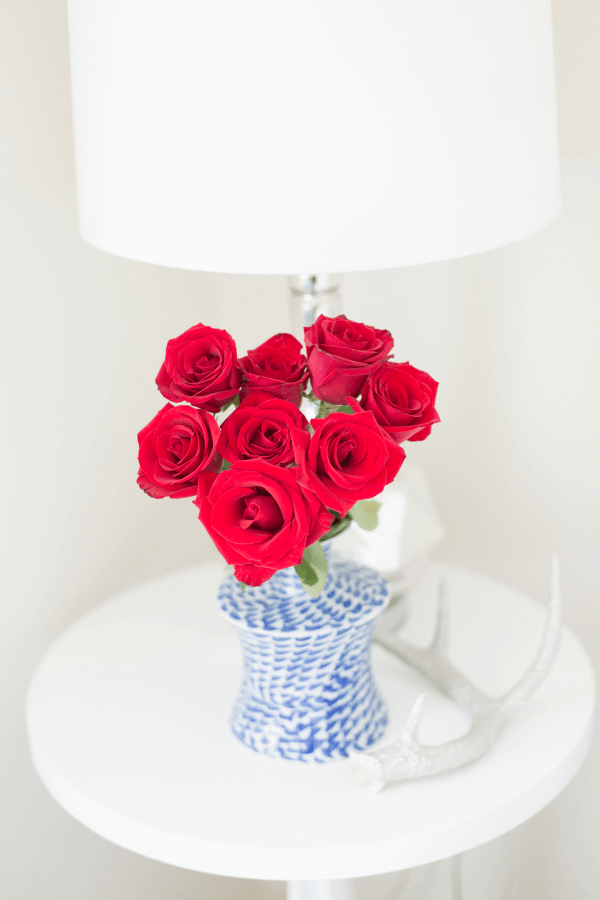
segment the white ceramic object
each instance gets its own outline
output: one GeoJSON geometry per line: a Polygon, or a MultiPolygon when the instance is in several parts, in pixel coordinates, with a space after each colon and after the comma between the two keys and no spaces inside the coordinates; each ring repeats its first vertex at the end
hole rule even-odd
{"type": "MultiPolygon", "coordinates": [[[[26,716],[33,759],[42,780],[59,803],[85,825],[119,845],[167,863],[216,874],[265,879],[298,880],[344,879],[413,867],[475,847],[515,827],[555,798],[577,770],[588,746],[594,703],[594,674],[579,641],[565,628],[554,665],[540,688],[510,722],[497,744],[478,762],[449,774],[391,786],[376,796],[353,785],[347,760],[316,766],[265,757],[246,749],[230,733],[228,715],[240,683],[241,655],[237,639],[218,611],[214,596],[224,573],[219,563],[187,571],[138,587],[103,605],[68,629],[47,652],[31,680],[26,716]]],[[[434,626],[438,577],[446,574],[452,624],[449,654],[467,677],[493,696],[509,688],[527,667],[544,628],[545,608],[512,589],[455,568],[433,569],[415,593],[414,611],[403,633],[410,642],[425,644],[434,626]]],[[[374,672],[392,715],[390,733],[401,726],[417,694],[427,685],[423,678],[379,648],[373,648],[374,672]]],[[[445,698],[432,694],[425,709],[420,739],[433,745],[467,731],[467,717],[445,698]]]]}
{"type": "Polygon", "coordinates": [[[339,552],[360,563],[374,568],[388,578],[392,595],[403,594],[413,586],[423,572],[433,550],[445,536],[444,528],[425,473],[418,468],[405,463],[394,481],[376,498],[381,504],[378,514],[378,525],[372,532],[366,531],[354,523],[336,539],[336,546],[339,552]]]}
{"type": "Polygon", "coordinates": [[[231,718],[232,729],[237,738],[254,751],[274,757],[320,763],[347,757],[352,750],[365,750],[383,736],[388,719],[386,708],[371,671],[371,642],[374,628],[389,599],[388,581],[371,568],[363,566],[332,551],[333,540],[324,544],[328,562],[327,580],[318,599],[307,593],[293,568],[280,570],[260,587],[242,587],[231,573],[225,578],[218,590],[218,601],[223,614],[237,633],[243,650],[243,679],[231,718]]]}

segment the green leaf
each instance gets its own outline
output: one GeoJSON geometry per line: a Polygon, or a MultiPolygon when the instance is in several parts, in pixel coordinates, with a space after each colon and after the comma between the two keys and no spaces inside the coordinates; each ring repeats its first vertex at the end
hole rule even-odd
{"type": "Polygon", "coordinates": [[[327,577],[327,559],[323,548],[320,542],[316,541],[315,543],[305,548],[301,564],[294,567],[297,574],[300,579],[305,590],[315,598],[319,596],[325,584],[327,577]]]}
{"type": "Polygon", "coordinates": [[[220,413],[224,413],[232,407],[237,408],[240,403],[241,394],[238,392],[233,398],[225,403],[220,409],[220,413]]]}
{"type": "Polygon", "coordinates": [[[231,464],[228,460],[223,459],[220,472],[221,471],[226,471],[230,469],[231,468],[231,464]]]}
{"type": "Polygon", "coordinates": [[[354,412],[353,408],[349,405],[344,404],[340,405],[329,404],[324,401],[319,401],[320,406],[316,418],[326,418],[331,413],[335,413],[339,412],[347,414],[353,414],[354,412]]]}
{"type": "Polygon", "coordinates": [[[351,519],[347,516],[340,519],[339,517],[335,519],[328,532],[319,539],[321,542],[325,542],[342,533],[351,525],[351,519]]]}
{"type": "Polygon", "coordinates": [[[363,500],[357,502],[347,514],[363,529],[369,531],[373,530],[377,527],[378,521],[378,516],[377,514],[381,504],[374,500],[363,500]]]}

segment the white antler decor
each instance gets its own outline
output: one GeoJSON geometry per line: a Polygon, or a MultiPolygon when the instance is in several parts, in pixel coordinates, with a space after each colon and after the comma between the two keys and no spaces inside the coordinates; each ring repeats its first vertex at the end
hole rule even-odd
{"type": "Polygon", "coordinates": [[[393,633],[393,609],[389,617],[383,616],[375,632],[374,640],[431,680],[434,685],[470,714],[472,727],[466,735],[439,746],[423,746],[417,738],[426,693],[420,694],[415,701],[400,735],[391,743],[380,749],[351,754],[351,769],[355,783],[372,791],[380,791],[388,782],[420,778],[453,770],[479,758],[494,744],[511,715],[527,699],[543,680],[551,665],[558,647],[562,618],[558,563],[557,558],[552,557],[548,612],[543,638],[536,658],[518,683],[504,695],[494,698],[487,696],[451,665],[445,654],[448,630],[448,616],[444,582],[440,582],[438,614],[434,637],[430,647],[417,648],[393,633]]]}

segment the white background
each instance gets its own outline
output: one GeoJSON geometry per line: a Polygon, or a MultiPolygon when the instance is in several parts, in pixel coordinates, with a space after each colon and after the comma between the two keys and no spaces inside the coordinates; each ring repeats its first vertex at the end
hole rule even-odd
{"type": "MultiPolygon", "coordinates": [[[[213,552],[190,502],[151,501],[136,488],[136,433],[164,403],[153,386],[167,339],[199,321],[230,330],[242,352],[288,326],[285,279],[272,276],[221,276],[165,269],[114,258],[84,245],[77,232],[71,143],[66,12],[64,0],[1,0],[0,11],[0,257],[2,442],[2,590],[0,625],[0,896],[28,900],[160,900],[164,898],[256,898],[269,895],[262,885],[186,872],[143,859],[109,844],[74,822],[46,795],[29,762],[23,723],[23,694],[32,666],[64,626],[119,589],[206,558],[213,552]]],[[[431,372],[440,381],[439,408],[443,421],[424,445],[409,444],[410,461],[426,468],[449,533],[440,556],[499,578],[544,599],[550,551],[556,548],[562,559],[568,620],[597,664],[600,660],[599,566],[600,452],[600,0],[558,0],[554,3],[558,100],[565,208],[563,216],[541,234],[498,251],[448,263],[345,276],[343,290],[346,315],[394,332],[397,356],[431,372]]],[[[597,742],[581,772],[559,799],[514,834],[519,871],[514,900],[595,900],[599,894],[600,771],[597,742]]]]}

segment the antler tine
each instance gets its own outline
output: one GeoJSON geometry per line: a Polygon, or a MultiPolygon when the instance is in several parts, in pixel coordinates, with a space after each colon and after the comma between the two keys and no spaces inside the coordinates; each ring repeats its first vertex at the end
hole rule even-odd
{"type": "Polygon", "coordinates": [[[447,583],[445,579],[440,579],[438,586],[438,600],[435,629],[432,641],[431,640],[430,649],[442,655],[446,655],[448,646],[449,632],[449,611],[447,583]]]}
{"type": "Polygon", "coordinates": [[[537,654],[529,668],[515,686],[501,698],[502,710],[507,713],[511,712],[528,698],[546,676],[556,652],[560,636],[562,620],[562,601],[561,597],[559,563],[557,555],[553,553],[551,560],[548,609],[544,633],[537,654]]]}
{"type": "Polygon", "coordinates": [[[359,753],[354,751],[349,752],[352,775],[356,784],[373,792],[379,792],[393,776],[393,771],[398,762],[406,764],[411,768],[414,760],[418,760],[421,747],[418,741],[417,734],[422,717],[423,709],[428,693],[424,691],[417,696],[413,703],[400,733],[391,743],[377,750],[359,753]]]}
{"type": "Polygon", "coordinates": [[[418,729],[422,718],[424,705],[427,698],[427,692],[423,690],[416,698],[413,703],[400,734],[397,741],[407,746],[418,741],[417,736],[418,729]]]}

